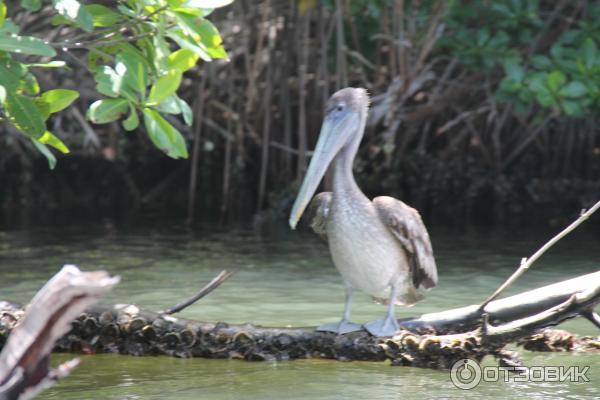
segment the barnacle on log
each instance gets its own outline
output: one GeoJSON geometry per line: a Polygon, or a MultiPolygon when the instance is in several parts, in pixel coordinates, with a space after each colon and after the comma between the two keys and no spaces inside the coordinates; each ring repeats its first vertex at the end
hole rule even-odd
{"type": "Polygon", "coordinates": [[[577,336],[567,331],[554,329],[555,330],[547,329],[534,334],[518,342],[524,348],[531,351],[543,351],[548,352],[565,351],[569,351],[573,350],[577,342],[577,336]]]}

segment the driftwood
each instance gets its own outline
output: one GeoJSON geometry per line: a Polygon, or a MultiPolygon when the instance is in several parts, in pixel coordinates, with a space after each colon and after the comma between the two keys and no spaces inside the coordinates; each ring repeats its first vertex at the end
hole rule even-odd
{"type": "Polygon", "coordinates": [[[81,272],[74,266],[67,265],[53,277],[36,295],[26,310],[6,302],[0,302],[0,343],[4,346],[0,358],[0,399],[5,400],[30,398],[69,373],[80,362],[76,359],[64,363],[54,370],[50,370],[48,364],[49,355],[55,346],[55,342],[67,333],[71,329],[70,322],[108,291],[119,281],[118,277],[110,278],[106,272],[81,272]],[[9,337],[7,328],[14,328],[9,337]]]}
{"type": "MultiPolygon", "coordinates": [[[[374,338],[364,331],[340,336],[331,333],[317,332],[312,328],[264,328],[249,324],[235,325],[194,321],[143,310],[134,305],[93,305],[76,319],[70,332],[57,342],[55,350],[73,352],[109,352],[141,356],[158,354],[182,357],[234,358],[248,360],[281,360],[303,358],[325,358],[341,360],[359,360],[382,361],[388,359],[394,364],[439,368],[447,368],[459,359],[468,358],[480,359],[487,355],[493,355],[508,363],[515,363],[514,354],[503,350],[507,343],[518,343],[532,350],[594,350],[600,348],[600,343],[595,338],[581,338],[559,331],[543,331],[577,315],[587,316],[600,299],[600,271],[488,303],[483,316],[476,305],[399,320],[402,330],[392,338],[374,338]]],[[[17,318],[20,311],[13,308],[2,312],[0,340],[17,318]]]]}

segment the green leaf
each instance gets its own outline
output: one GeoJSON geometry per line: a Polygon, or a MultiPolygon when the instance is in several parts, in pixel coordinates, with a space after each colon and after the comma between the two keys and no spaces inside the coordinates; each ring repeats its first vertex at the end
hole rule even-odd
{"type": "Polygon", "coordinates": [[[80,27],[84,30],[89,32],[93,30],[93,24],[92,15],[83,7],[79,1],[75,0],[53,0],[54,7],[59,14],[60,15],[76,23],[80,27]]]}
{"type": "Polygon", "coordinates": [[[170,96],[161,102],[156,108],[156,109],[162,113],[175,114],[183,114],[183,118],[185,122],[188,126],[191,126],[193,119],[193,114],[191,109],[185,101],[175,94],[170,96]]]}
{"type": "Polygon", "coordinates": [[[559,93],[563,96],[566,96],[576,98],[583,96],[587,93],[587,89],[585,85],[581,82],[577,81],[572,81],[561,89],[559,93]]]}
{"type": "Polygon", "coordinates": [[[565,77],[564,73],[558,70],[555,70],[548,74],[547,83],[548,87],[551,91],[556,92],[563,86],[566,81],[566,77],[565,77]]]}
{"type": "Polygon", "coordinates": [[[74,101],[79,97],[79,93],[77,91],[65,89],[53,89],[55,90],[50,90],[42,94],[41,98],[50,105],[49,113],[55,113],[62,110],[66,108],[74,101]]]}
{"type": "Polygon", "coordinates": [[[21,5],[26,9],[30,11],[35,12],[40,10],[42,4],[42,0],[21,0],[21,5]]]}
{"type": "Polygon", "coordinates": [[[565,49],[560,42],[558,42],[551,46],[550,53],[555,60],[557,60],[562,59],[564,55],[565,49]]]}
{"type": "Polygon", "coordinates": [[[166,74],[158,78],[154,85],[151,88],[147,104],[151,106],[159,104],[165,99],[175,93],[179,86],[181,82],[182,76],[181,72],[171,70],[166,74]]]}
{"type": "Polygon", "coordinates": [[[137,109],[131,104],[129,104],[130,112],[130,113],[127,119],[125,119],[122,123],[123,128],[128,131],[132,131],[136,129],[139,125],[139,120],[137,112],[137,109]]]}
{"type": "Polygon", "coordinates": [[[196,52],[199,56],[207,61],[213,58],[226,58],[227,55],[222,45],[222,39],[217,29],[209,20],[190,15],[184,12],[176,12],[175,15],[179,23],[180,31],[175,30],[172,33],[180,37],[180,40],[173,38],[183,48],[188,48],[196,52]],[[188,45],[183,45],[178,42],[182,39],[188,45]]]}
{"type": "Polygon", "coordinates": [[[169,70],[174,70],[178,71],[182,73],[194,67],[196,64],[199,57],[195,52],[189,49],[179,49],[168,56],[167,65],[169,70]]]}
{"type": "Polygon", "coordinates": [[[222,45],[223,41],[217,29],[210,21],[206,19],[202,19],[199,25],[196,26],[196,32],[199,34],[201,42],[206,46],[209,55],[213,58],[227,58],[227,54],[225,50],[222,45]]]}
{"type": "Polygon", "coordinates": [[[24,91],[28,94],[36,95],[39,94],[40,90],[39,84],[35,76],[35,75],[32,74],[28,72],[22,77],[21,83],[24,91]]]}
{"type": "Polygon", "coordinates": [[[14,92],[20,89],[22,84],[21,80],[25,74],[26,74],[27,70],[22,64],[10,61],[12,60],[2,60],[5,62],[0,62],[0,84],[4,86],[8,90],[6,91],[14,92]]]}
{"type": "Polygon", "coordinates": [[[44,121],[47,121],[50,115],[50,105],[39,97],[36,97],[32,99],[44,121]]]}
{"type": "Polygon", "coordinates": [[[114,71],[111,67],[107,66],[102,66],[97,69],[94,77],[96,81],[96,89],[101,93],[107,96],[112,97],[118,97],[122,84],[122,77],[114,71]]]}
{"type": "Polygon", "coordinates": [[[52,57],[56,55],[55,50],[50,46],[39,39],[27,36],[9,35],[0,35],[0,50],[17,53],[52,57]]]}
{"type": "Polygon", "coordinates": [[[596,44],[594,40],[590,38],[586,38],[583,44],[582,52],[586,67],[590,70],[596,62],[597,55],[598,51],[596,44]]]}
{"type": "Polygon", "coordinates": [[[535,73],[528,76],[528,85],[531,90],[537,93],[542,92],[549,93],[546,84],[548,77],[546,73],[535,73]]]}
{"type": "Polygon", "coordinates": [[[175,114],[180,114],[182,110],[181,109],[176,99],[176,95],[171,95],[165,99],[159,104],[156,107],[157,110],[162,113],[175,114]]]}
{"type": "Polygon", "coordinates": [[[151,45],[150,49],[154,54],[154,58],[160,60],[164,59],[166,57],[171,53],[170,46],[165,37],[157,35],[151,38],[151,44],[149,39],[146,43],[151,45]]]}
{"type": "MultiPolygon", "coordinates": [[[[149,64],[145,57],[136,49],[128,44],[121,47],[117,56],[117,64],[116,69],[117,73],[123,76],[123,86],[129,89],[132,95],[135,90],[145,98],[146,84],[148,77],[149,64]]],[[[134,97],[132,100],[136,100],[134,97]]]]}
{"type": "Polygon", "coordinates": [[[122,14],[130,17],[135,18],[139,17],[139,15],[135,11],[128,7],[124,5],[118,5],[117,8],[118,11],[122,13],[122,14]]]}
{"type": "Polygon", "coordinates": [[[167,36],[177,43],[180,48],[189,49],[195,52],[199,57],[205,61],[211,61],[212,59],[209,54],[207,50],[203,44],[196,41],[193,37],[189,35],[185,32],[181,30],[177,30],[167,33],[167,36]]]}
{"type": "Polygon", "coordinates": [[[143,108],[144,122],[150,138],[157,148],[165,152],[169,157],[176,158],[187,158],[188,156],[187,148],[183,136],[156,111],[148,108],[143,108]]]}
{"type": "Polygon", "coordinates": [[[484,47],[487,41],[489,40],[490,36],[489,30],[485,27],[484,28],[479,30],[476,35],[477,41],[477,46],[480,47],[484,47]]]}
{"type": "Polygon", "coordinates": [[[0,85],[0,105],[5,103],[7,94],[6,90],[4,86],[0,85]]]}
{"type": "Polygon", "coordinates": [[[508,77],[512,80],[516,82],[521,82],[525,74],[523,67],[520,65],[518,60],[514,59],[507,59],[504,63],[504,69],[508,77]]]}
{"type": "Polygon", "coordinates": [[[16,25],[13,21],[9,19],[7,20],[5,19],[4,23],[0,28],[0,34],[18,34],[19,32],[19,26],[16,25]]]}
{"type": "Polygon", "coordinates": [[[183,5],[186,1],[184,0],[167,0],[167,3],[171,9],[177,8],[183,5]]]}
{"type": "Polygon", "coordinates": [[[176,99],[181,110],[185,123],[189,126],[191,126],[193,122],[193,113],[190,107],[187,102],[180,98],[176,96],[176,99]]]}
{"type": "Polygon", "coordinates": [[[116,58],[117,61],[114,69],[106,65],[96,68],[95,73],[96,87],[99,92],[110,97],[117,97],[121,96],[129,100],[137,103],[138,100],[135,94],[137,75],[137,71],[139,64],[146,65],[147,61],[140,54],[139,56],[130,51],[128,46],[117,46],[111,50],[118,54],[116,58]]]}
{"type": "Polygon", "coordinates": [[[543,106],[546,107],[550,107],[556,104],[554,97],[549,93],[540,92],[536,94],[536,98],[539,103],[543,106]]]}
{"type": "Polygon", "coordinates": [[[37,139],[42,136],[46,129],[44,120],[35,103],[31,98],[15,93],[8,93],[5,105],[5,110],[8,115],[10,121],[21,131],[32,138],[37,139]]]}
{"type": "Polygon", "coordinates": [[[137,78],[135,80],[138,87],[138,90],[141,95],[142,99],[144,99],[146,94],[146,83],[148,80],[148,73],[146,68],[144,68],[143,64],[139,63],[137,65],[135,77],[137,78]]]}
{"type": "Polygon", "coordinates": [[[60,151],[65,154],[68,154],[70,151],[66,145],[57,137],[50,132],[49,131],[45,131],[43,135],[37,141],[40,143],[49,145],[60,151]]]}
{"type": "MultiPolygon", "coordinates": [[[[189,7],[189,4],[185,4],[183,8],[176,4],[172,5],[172,10],[177,13],[182,13],[198,17],[204,17],[210,14],[214,10],[210,9],[201,9],[197,8],[189,7]]],[[[180,3],[182,2],[178,0],[173,1],[173,3],[180,3]]],[[[168,3],[172,2],[168,0],[168,3]]]]}
{"type": "Polygon", "coordinates": [[[113,11],[109,8],[105,6],[98,4],[91,4],[85,6],[85,8],[92,18],[94,28],[95,27],[110,27],[123,20],[125,18],[120,14],[113,11]]]}
{"type": "Polygon", "coordinates": [[[54,15],[50,21],[53,27],[54,26],[65,25],[72,26],[76,25],[76,23],[68,18],[65,17],[61,15],[54,15]]]}
{"type": "Polygon", "coordinates": [[[548,57],[541,55],[535,55],[531,58],[531,62],[534,67],[541,70],[546,70],[551,68],[552,64],[552,63],[548,57]]]}
{"type": "Polygon", "coordinates": [[[135,84],[135,79],[131,77],[135,77],[135,72],[131,73],[128,73],[128,68],[122,61],[118,61],[115,65],[115,70],[119,77],[120,75],[120,86],[118,92],[120,95],[130,101],[137,102],[138,100],[135,94],[136,87],[135,84]]]}
{"type": "Polygon", "coordinates": [[[103,99],[95,102],[88,108],[87,118],[94,123],[100,124],[114,121],[118,119],[127,112],[128,106],[128,102],[123,99],[103,99]]]}
{"type": "Polygon", "coordinates": [[[235,0],[188,0],[185,4],[190,7],[201,8],[217,8],[226,6],[232,3],[235,0]]]}
{"type": "Polygon", "coordinates": [[[42,155],[44,155],[48,162],[49,166],[51,170],[55,168],[57,161],[55,157],[46,146],[32,139],[33,144],[42,155]]]}
{"type": "Polygon", "coordinates": [[[52,62],[44,63],[35,63],[27,64],[28,67],[49,68],[61,68],[66,66],[66,63],[63,61],[50,61],[52,62]]]}
{"type": "Polygon", "coordinates": [[[196,52],[202,58],[206,61],[209,61],[213,58],[226,58],[227,54],[222,46],[222,39],[216,27],[207,19],[199,18],[183,13],[175,13],[181,29],[180,36],[192,46],[186,46],[180,45],[181,48],[188,48],[196,52]],[[198,52],[193,46],[199,48],[202,52],[198,52]]]}
{"type": "Polygon", "coordinates": [[[7,8],[4,2],[0,1],[0,27],[4,25],[5,18],[7,13],[7,8]]]}
{"type": "Polygon", "coordinates": [[[567,101],[562,102],[562,107],[567,115],[576,116],[581,115],[583,110],[582,109],[580,105],[577,101],[569,100],[565,100],[567,101]]]}

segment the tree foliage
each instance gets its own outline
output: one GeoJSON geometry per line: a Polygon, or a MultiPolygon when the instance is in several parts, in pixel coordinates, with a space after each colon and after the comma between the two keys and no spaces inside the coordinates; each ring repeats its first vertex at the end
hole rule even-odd
{"type": "MultiPolygon", "coordinates": [[[[504,75],[497,88],[496,95],[501,101],[511,102],[518,112],[525,115],[536,105],[557,115],[581,116],[587,113],[597,112],[600,108],[600,54],[597,47],[600,36],[600,5],[596,3],[587,4],[584,14],[575,13],[579,18],[569,21],[572,25],[565,29],[556,29],[551,22],[545,24],[542,16],[550,10],[542,8],[542,2],[535,0],[503,0],[490,3],[472,2],[468,6],[462,1],[457,1],[449,10],[447,20],[451,33],[440,42],[470,68],[484,70],[492,73],[497,67],[502,67],[504,75]],[[544,44],[542,39],[549,29],[554,29],[557,34],[544,44]]],[[[557,19],[567,17],[558,13],[557,19]]]]}
{"type": "MultiPolygon", "coordinates": [[[[302,176],[319,131],[327,98],[342,86],[365,86],[371,95],[370,118],[354,167],[358,183],[369,196],[388,194],[402,199],[429,216],[452,221],[507,221],[507,215],[529,218],[564,217],[564,210],[584,208],[598,196],[600,145],[597,60],[599,11],[595,1],[506,0],[352,0],[238,1],[208,16],[222,32],[231,61],[202,64],[202,76],[198,80],[196,60],[220,55],[198,50],[199,42],[185,42],[172,31],[189,32],[189,18],[172,19],[173,10],[165,17],[169,55],[153,56],[160,48],[143,46],[155,41],[145,25],[158,16],[144,10],[140,21],[110,7],[111,0],[90,0],[85,9],[92,15],[92,33],[65,22],[53,28],[49,20],[67,19],[48,2],[39,11],[23,14],[23,7],[9,4],[7,21],[18,21],[22,35],[48,41],[56,57],[9,53],[35,73],[43,89],[75,89],[81,93],[76,104],[50,118],[46,126],[73,151],[59,170],[49,174],[37,154],[23,151],[19,134],[0,134],[0,145],[6,150],[0,160],[0,207],[9,213],[27,203],[31,210],[65,206],[111,210],[156,207],[166,213],[194,210],[221,221],[247,217],[259,210],[285,210],[293,199],[297,177],[302,176]],[[154,143],[173,157],[182,157],[189,150],[191,160],[174,162],[155,151],[154,143]],[[113,121],[91,127],[81,115],[93,103],[89,117],[94,121],[113,121]],[[184,73],[174,98],[172,90],[179,82],[177,71],[184,73]],[[139,60],[129,46],[142,53],[146,61],[139,60]],[[194,145],[185,147],[176,131],[194,145]],[[195,121],[191,128],[192,111],[182,99],[191,103],[195,121]],[[44,69],[32,65],[51,61],[44,69]]],[[[27,101],[17,97],[13,108],[17,114],[27,101]]],[[[21,123],[39,131],[39,119],[21,123]]],[[[33,82],[24,78],[19,86],[30,87],[33,82]]],[[[17,94],[36,98],[20,89],[17,94]]],[[[53,141],[48,134],[41,141],[53,141]]]]}
{"type": "Polygon", "coordinates": [[[207,18],[214,8],[228,5],[233,0],[130,0],[118,2],[112,7],[102,4],[82,3],[77,0],[53,0],[50,5],[40,0],[26,0],[10,3],[0,0],[0,117],[3,122],[10,123],[21,133],[29,138],[35,146],[47,159],[52,169],[57,161],[48,146],[66,154],[70,151],[57,135],[47,129],[47,122],[51,115],[67,108],[80,96],[77,90],[62,88],[52,89],[42,92],[35,73],[42,68],[67,68],[69,52],[87,52],[84,66],[96,82],[96,90],[104,97],[88,106],[87,117],[92,123],[103,124],[119,120],[126,131],[136,130],[142,121],[149,137],[154,144],[172,158],[188,157],[185,140],[179,131],[164,118],[165,114],[181,115],[187,125],[192,125],[192,113],[189,105],[177,95],[184,73],[195,66],[199,59],[206,61],[227,57],[219,31],[207,18]],[[18,22],[23,13],[37,13],[44,15],[52,13],[49,23],[68,32],[57,39],[42,38],[23,33],[24,29],[18,22]]]}

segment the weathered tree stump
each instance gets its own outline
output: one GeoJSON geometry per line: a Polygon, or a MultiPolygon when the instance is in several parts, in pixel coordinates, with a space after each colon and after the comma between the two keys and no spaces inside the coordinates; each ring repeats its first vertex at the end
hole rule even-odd
{"type": "Polygon", "coordinates": [[[45,284],[35,296],[28,307],[24,309],[14,304],[0,301],[0,342],[2,346],[0,357],[0,400],[8,400],[30,398],[59,379],[68,375],[78,363],[78,359],[70,360],[53,370],[49,369],[48,360],[56,341],[71,329],[71,321],[116,284],[119,280],[102,271],[92,272],[82,272],[74,266],[67,265],[45,284]]]}

